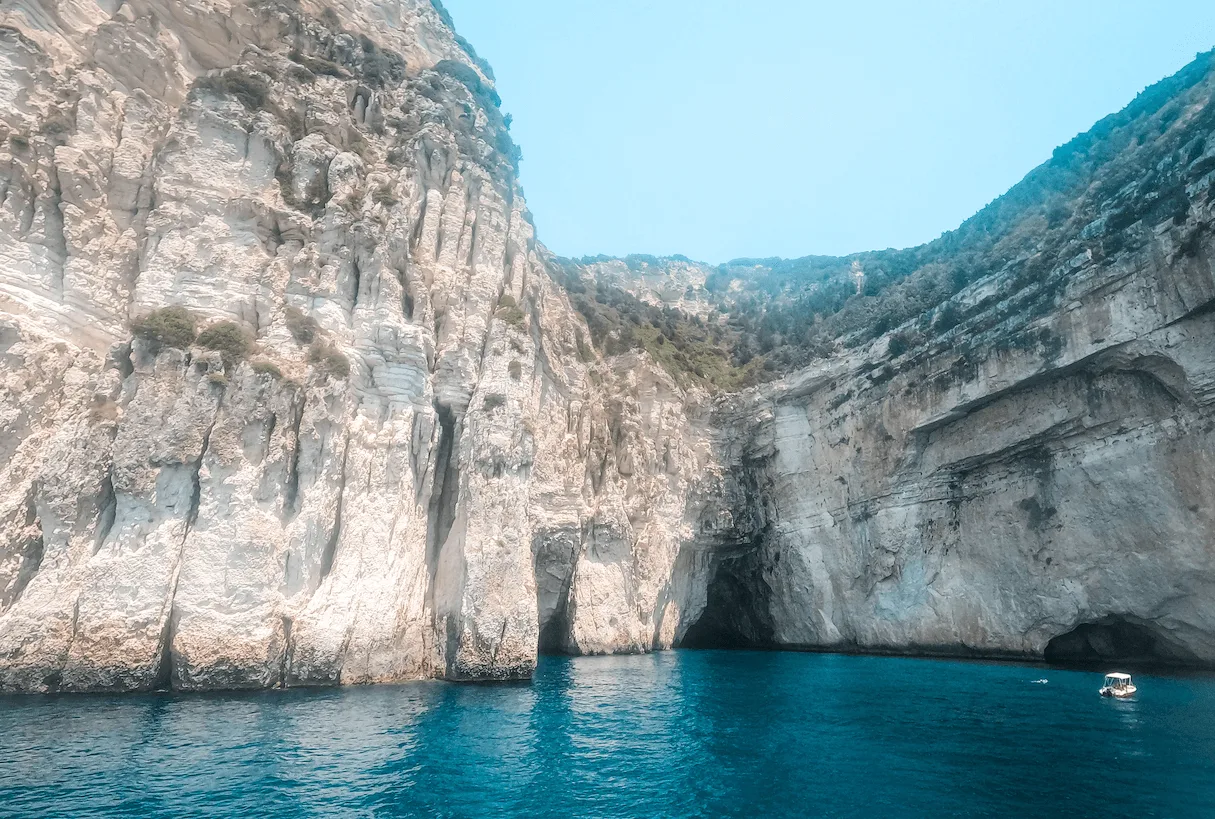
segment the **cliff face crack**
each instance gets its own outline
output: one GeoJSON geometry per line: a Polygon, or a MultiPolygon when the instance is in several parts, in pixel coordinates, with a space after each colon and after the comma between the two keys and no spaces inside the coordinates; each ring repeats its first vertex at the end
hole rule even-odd
{"type": "Polygon", "coordinates": [[[414,317],[415,302],[413,293],[412,280],[408,272],[407,262],[401,266],[397,273],[398,282],[401,288],[401,302],[402,314],[407,321],[412,321],[414,317]]]}
{"type": "Polygon", "coordinates": [[[361,267],[359,263],[357,250],[351,254],[352,278],[352,288],[351,301],[352,315],[358,305],[361,287],[362,273],[361,267]]]}
{"type": "MultiPolygon", "coordinates": [[[[193,465],[191,477],[192,485],[192,491],[185,526],[179,550],[184,553],[185,543],[192,528],[197,521],[201,499],[201,472],[205,457],[209,449],[210,439],[223,404],[222,396],[203,436],[199,454],[193,465]]],[[[181,556],[179,553],[179,565],[181,556]]]]}
{"type": "Polygon", "coordinates": [[[281,620],[284,636],[284,646],[280,664],[278,679],[278,687],[286,688],[291,671],[291,664],[293,645],[293,619],[283,614],[281,620]]]}
{"type": "Polygon", "coordinates": [[[28,237],[35,223],[36,211],[36,199],[34,189],[27,179],[23,178],[21,186],[21,212],[19,216],[18,236],[24,239],[28,237]]]}
{"type": "Polygon", "coordinates": [[[457,430],[457,421],[451,409],[436,403],[435,407],[440,427],[440,437],[434,464],[434,482],[428,508],[428,527],[426,553],[426,563],[428,570],[428,587],[427,598],[433,609],[435,581],[441,549],[449,534],[455,518],[455,506],[459,481],[457,430]]]}
{"type": "Polygon", "coordinates": [[[292,450],[287,467],[286,485],[284,490],[283,513],[285,521],[292,519],[298,514],[300,443],[300,432],[304,411],[304,400],[300,400],[297,406],[293,407],[293,415],[290,439],[292,450]]]}
{"type": "Polygon", "coordinates": [[[112,465],[102,482],[99,492],[98,504],[99,508],[97,528],[93,549],[93,555],[97,554],[111,533],[116,519],[117,507],[117,499],[112,480],[112,465]]]}
{"type": "Polygon", "coordinates": [[[132,358],[132,349],[129,341],[121,344],[115,349],[114,358],[115,365],[122,379],[124,380],[134,373],[134,364],[132,358]]]}
{"type": "Polygon", "coordinates": [[[469,237],[467,258],[462,260],[471,274],[478,249],[479,237],[479,220],[477,217],[477,211],[473,210],[472,213],[471,225],[469,227],[469,237]]]}
{"type": "Polygon", "coordinates": [[[74,600],[68,642],[61,655],[57,667],[43,678],[43,685],[49,694],[58,691],[61,687],[64,673],[70,660],[72,649],[79,635],[80,599],[78,595],[74,600]]]}
{"type": "Polygon", "coordinates": [[[174,635],[175,601],[190,533],[197,521],[201,499],[201,471],[210,446],[211,436],[223,406],[223,400],[221,396],[203,436],[198,455],[192,467],[192,493],[173,571],[165,607],[166,611],[159,644],[159,657],[150,685],[153,690],[170,690],[173,686],[173,668],[172,645],[174,635]]]}
{"type": "Polygon", "coordinates": [[[264,444],[263,451],[260,457],[263,461],[269,454],[271,445],[278,422],[278,413],[271,412],[266,426],[266,430],[264,434],[264,444]]]}
{"type": "Polygon", "coordinates": [[[68,250],[62,206],[62,193],[56,165],[52,162],[48,169],[49,183],[48,200],[44,208],[47,248],[54,262],[52,274],[52,288],[56,297],[62,302],[64,297],[65,274],[68,257],[68,250]]]}
{"type": "MultiPolygon", "coordinates": [[[[164,622],[159,640],[159,651],[156,669],[149,686],[150,690],[172,690],[173,684],[173,669],[172,646],[174,635],[174,625],[175,611],[171,602],[164,622]]],[[[176,577],[174,583],[174,596],[176,591],[176,577]]]]}
{"type": "Polygon", "coordinates": [[[340,473],[334,524],[331,534],[322,553],[319,574],[319,578],[322,582],[331,572],[337,547],[339,543],[342,530],[344,498],[347,478],[347,466],[349,450],[349,437],[344,441],[342,461],[340,473]]]}
{"type": "Polygon", "coordinates": [[[38,573],[44,556],[45,544],[41,521],[37,511],[36,500],[38,485],[33,483],[27,495],[23,535],[13,552],[21,564],[8,589],[0,588],[0,612],[5,611],[19,600],[30,582],[38,573]]]}

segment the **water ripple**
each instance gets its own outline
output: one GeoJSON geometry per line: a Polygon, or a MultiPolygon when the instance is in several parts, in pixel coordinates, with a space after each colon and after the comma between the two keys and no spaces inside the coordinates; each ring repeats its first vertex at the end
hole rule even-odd
{"type": "Polygon", "coordinates": [[[1002,816],[1007,815],[1198,816],[1215,803],[1215,680],[1210,677],[1143,677],[1137,702],[1114,702],[1096,697],[1095,674],[1052,670],[1048,685],[1031,685],[1041,674],[1024,666],[788,653],[672,652],[640,657],[544,660],[532,685],[464,686],[430,683],[355,689],[182,696],[0,698],[0,814],[25,817],[433,817],[1002,816]]]}

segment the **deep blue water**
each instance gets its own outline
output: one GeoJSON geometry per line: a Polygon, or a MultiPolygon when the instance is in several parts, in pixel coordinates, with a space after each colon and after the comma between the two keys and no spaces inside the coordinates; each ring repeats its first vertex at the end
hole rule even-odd
{"type": "Polygon", "coordinates": [[[0,698],[0,815],[105,817],[293,817],[518,816],[523,817],[920,816],[1215,816],[1215,678],[1208,676],[1138,676],[1139,700],[1119,703],[1097,697],[1101,674],[1013,665],[815,654],[681,651],[625,658],[544,659],[532,685],[476,686],[430,682],[398,686],[240,694],[0,698]]]}

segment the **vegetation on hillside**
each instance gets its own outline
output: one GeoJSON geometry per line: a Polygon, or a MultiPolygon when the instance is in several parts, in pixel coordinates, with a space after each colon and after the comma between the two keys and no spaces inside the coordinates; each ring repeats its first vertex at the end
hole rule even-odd
{"type": "MultiPolygon", "coordinates": [[[[561,260],[560,278],[590,327],[593,343],[608,354],[641,348],[681,378],[729,390],[808,364],[845,346],[856,346],[901,327],[888,346],[887,355],[896,359],[927,337],[943,335],[999,301],[998,319],[1019,316],[1026,321],[1052,310],[1066,283],[1069,260],[1081,256],[1100,263],[1148,242],[1156,225],[1186,223],[1191,206],[1186,187],[1215,170],[1215,109],[1213,99],[1215,52],[1207,52],[1173,76],[1144,90],[1130,105],[1054,151],[1051,159],[954,231],[916,248],[867,252],[845,257],[810,256],[799,259],[738,259],[711,269],[705,283],[706,297],[718,313],[707,321],[647,304],[611,285],[596,281],[589,266],[608,257],[561,260]],[[951,298],[970,284],[999,273],[996,292],[974,305],[951,298]],[[857,269],[864,273],[858,293],[857,269]]],[[[623,260],[630,269],[664,264],[654,257],[632,256],[623,260]]]]}
{"type": "Polygon", "coordinates": [[[339,380],[344,379],[349,376],[351,370],[348,358],[330,342],[318,339],[312,343],[308,349],[307,360],[318,367],[322,373],[339,380]]]}
{"type": "MultiPolygon", "coordinates": [[[[556,277],[569,293],[572,303],[586,319],[592,344],[610,356],[634,349],[644,349],[682,384],[700,383],[728,390],[740,389],[760,382],[763,378],[762,360],[737,362],[730,353],[736,343],[735,333],[721,322],[708,322],[670,307],[659,307],[645,303],[620,288],[583,276],[581,266],[569,260],[559,259],[555,271],[556,277]]],[[[590,358],[590,350],[579,350],[584,361],[590,358]]]]}
{"type": "Polygon", "coordinates": [[[266,109],[270,91],[270,87],[266,80],[258,76],[243,73],[239,70],[231,69],[197,77],[191,89],[195,91],[208,91],[216,94],[234,96],[248,111],[255,112],[266,109]]]}
{"type": "Polygon", "coordinates": [[[457,43],[484,74],[488,78],[492,81],[496,80],[491,66],[486,60],[478,55],[471,43],[461,36],[456,29],[453,18],[440,0],[431,0],[432,5],[444,23],[452,33],[457,43]]]}

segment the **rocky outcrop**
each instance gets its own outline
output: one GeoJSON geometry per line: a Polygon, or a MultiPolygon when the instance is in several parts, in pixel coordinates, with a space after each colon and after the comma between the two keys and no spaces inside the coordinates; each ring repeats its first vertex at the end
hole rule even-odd
{"type": "MultiPolygon", "coordinates": [[[[1174,152],[1171,181],[1184,177],[1185,209],[1155,220],[1157,181],[1138,180],[1139,219],[1118,199],[1064,246],[1043,248],[959,292],[961,324],[896,349],[892,333],[758,389],[714,396],[637,350],[603,358],[535,232],[514,173],[518,158],[489,75],[428,0],[59,2],[19,0],[0,11],[0,690],[70,691],[276,687],[410,679],[525,679],[542,651],[594,654],[730,644],[1069,658],[1136,653],[1173,661],[1215,662],[1212,417],[1211,150],[1194,142],[1174,152]],[[1026,289],[1016,265],[1046,272],[1026,289]]],[[[718,321],[702,265],[639,258],[590,261],[588,269],[648,307],[681,311],[703,329],[718,321]]]]}
{"type": "Polygon", "coordinates": [[[1215,530],[1206,500],[1215,488],[1212,467],[1215,251],[1215,60],[1208,53],[1056,152],[1055,157],[961,228],[922,248],[866,254],[850,259],[740,260],[691,274],[684,259],[581,260],[576,275],[676,310],[686,299],[703,299],[744,329],[732,340],[734,354],[758,350],[745,325],[758,326],[762,350],[781,355],[780,334],[806,334],[800,349],[821,360],[763,387],[724,400],[717,421],[735,447],[717,447],[740,488],[722,500],[745,525],[712,548],[705,608],[681,641],[686,646],[752,646],[1083,661],[1110,660],[1202,665],[1215,664],[1215,530]],[[872,264],[883,290],[855,274],[872,264]],[[820,347],[824,326],[845,333],[820,347]],[[689,288],[660,286],[664,274],[689,288]],[[846,298],[846,308],[829,314],[836,298],[846,298]]]}
{"type": "Polygon", "coordinates": [[[702,589],[674,564],[689,561],[694,524],[722,471],[713,457],[705,396],[685,392],[642,357],[604,363],[588,352],[578,318],[550,279],[514,175],[511,144],[489,80],[429,3],[149,2],[63,5],[33,0],[4,8],[0,25],[0,688],[11,690],[197,689],[370,682],[438,675],[461,680],[529,677],[542,637],[554,649],[592,653],[669,647],[702,589]],[[131,332],[132,322],[169,305],[187,308],[203,328],[235,325],[255,347],[245,356],[131,332]]]}

